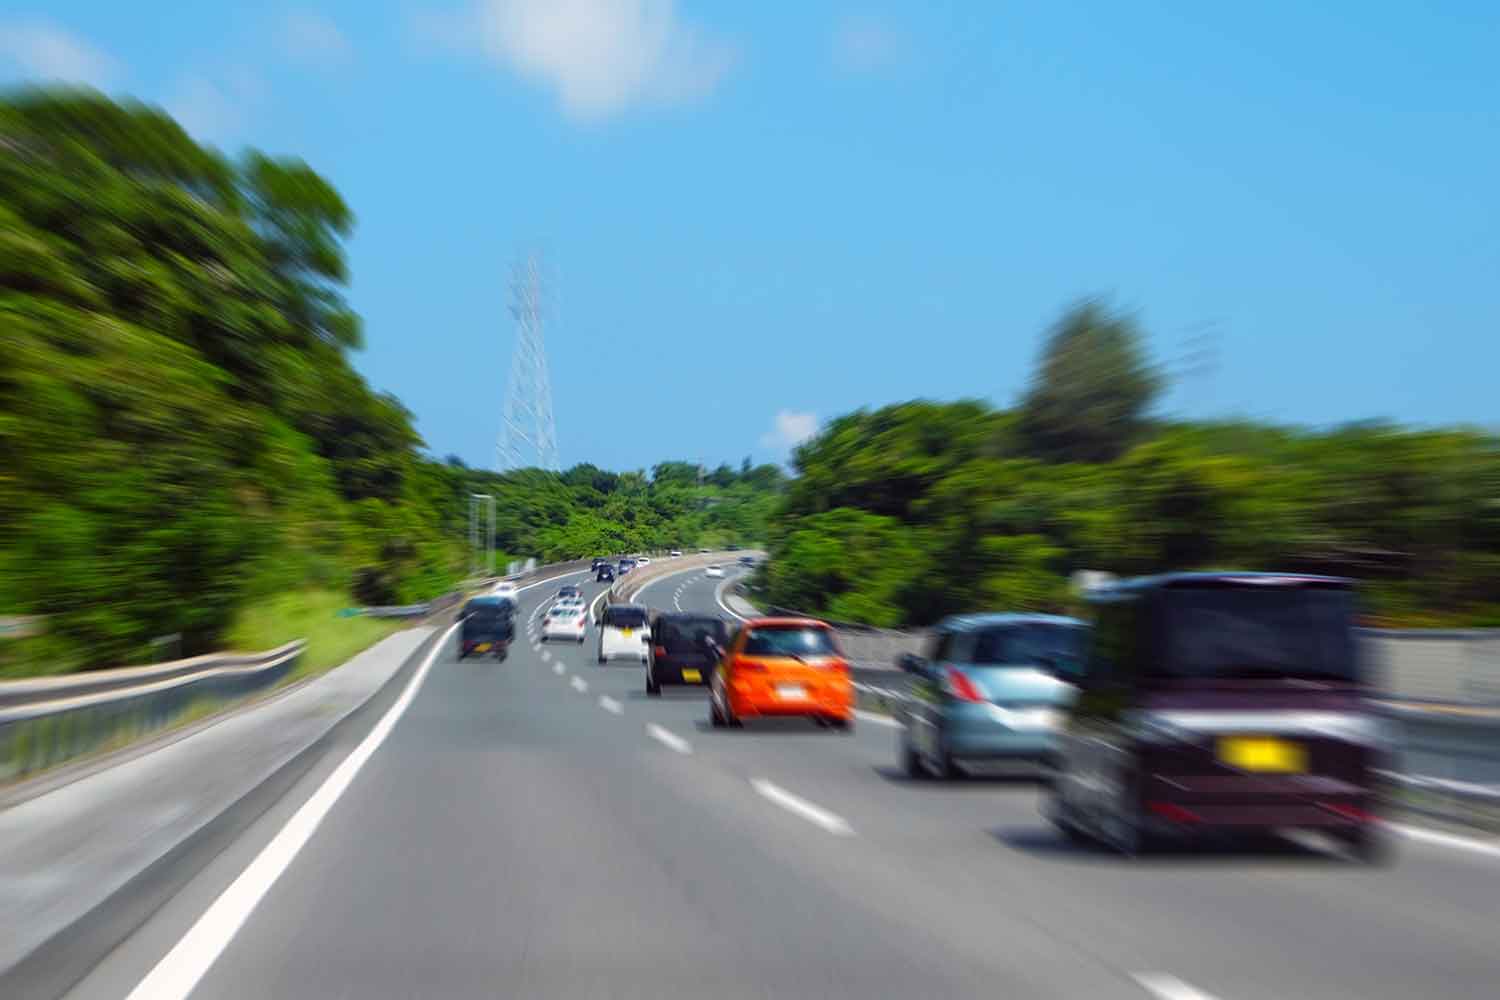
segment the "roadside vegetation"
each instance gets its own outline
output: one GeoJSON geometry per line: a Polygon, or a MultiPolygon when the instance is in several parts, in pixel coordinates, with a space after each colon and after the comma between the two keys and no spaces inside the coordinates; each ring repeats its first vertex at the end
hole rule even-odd
{"type": "Polygon", "coordinates": [[[1321,572],[1361,578],[1370,624],[1405,626],[1500,625],[1500,437],[1472,428],[1406,429],[1379,422],[1315,430],[1242,421],[1188,423],[1154,419],[1150,412],[1163,382],[1146,356],[1135,320],[1092,299],[1067,310],[1048,338],[1031,387],[1014,409],[996,409],[981,401],[913,402],[838,417],[794,454],[795,475],[769,536],[773,558],[756,582],[762,599],[843,620],[887,626],[928,624],[947,614],[976,609],[1067,610],[1071,572],[1088,569],[1131,575],[1184,569],[1231,568],[1321,572]]]}

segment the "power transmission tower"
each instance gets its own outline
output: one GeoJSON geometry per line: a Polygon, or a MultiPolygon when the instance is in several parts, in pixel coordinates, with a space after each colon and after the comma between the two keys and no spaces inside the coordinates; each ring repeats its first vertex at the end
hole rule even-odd
{"type": "Polygon", "coordinates": [[[544,285],[538,258],[533,255],[513,267],[510,288],[512,298],[511,311],[517,323],[517,335],[506,392],[500,437],[497,447],[498,465],[501,470],[533,466],[553,471],[560,471],[548,365],[543,335],[544,285]]]}

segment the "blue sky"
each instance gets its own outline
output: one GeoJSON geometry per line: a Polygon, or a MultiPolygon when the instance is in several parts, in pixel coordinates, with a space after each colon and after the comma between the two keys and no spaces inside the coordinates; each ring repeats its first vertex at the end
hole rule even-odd
{"type": "Polygon", "coordinates": [[[505,270],[528,247],[541,247],[557,276],[558,313],[548,343],[562,460],[633,469],[667,458],[780,460],[790,440],[843,411],[910,398],[978,396],[1006,405],[1025,387],[1045,325],[1074,297],[1104,292],[1138,313],[1163,364],[1206,347],[1214,364],[1173,388],[1164,412],[1322,423],[1369,417],[1492,425],[1500,346],[1500,5],[1484,0],[1411,3],[985,2],[854,3],[621,0],[476,0],[233,5],[14,0],[0,19],[0,70],[6,79],[73,79],[166,105],[203,141],[301,156],[337,184],[357,214],[351,299],[367,321],[361,370],[412,408],[431,451],[492,465],[513,330],[505,302],[505,270]]]}

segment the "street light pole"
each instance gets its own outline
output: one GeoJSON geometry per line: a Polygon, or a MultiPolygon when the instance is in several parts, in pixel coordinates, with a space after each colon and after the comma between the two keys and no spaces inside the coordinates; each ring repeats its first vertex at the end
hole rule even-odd
{"type": "Polygon", "coordinates": [[[494,554],[496,523],[496,509],[495,500],[492,495],[483,493],[471,493],[469,509],[469,532],[471,577],[477,577],[481,571],[487,576],[494,573],[494,554]],[[481,546],[479,537],[483,520],[480,510],[481,500],[487,505],[487,527],[486,540],[483,547],[485,555],[483,566],[479,564],[481,546]]]}

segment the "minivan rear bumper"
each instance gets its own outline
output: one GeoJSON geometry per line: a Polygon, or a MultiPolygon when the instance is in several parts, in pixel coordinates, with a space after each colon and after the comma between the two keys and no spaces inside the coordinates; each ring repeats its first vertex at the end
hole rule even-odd
{"type": "Polygon", "coordinates": [[[1232,776],[1199,777],[1152,774],[1142,787],[1141,817],[1152,829],[1181,833],[1197,830],[1268,830],[1278,828],[1305,828],[1352,830],[1375,822],[1378,797],[1374,789],[1335,778],[1315,775],[1270,777],[1232,776]]]}

